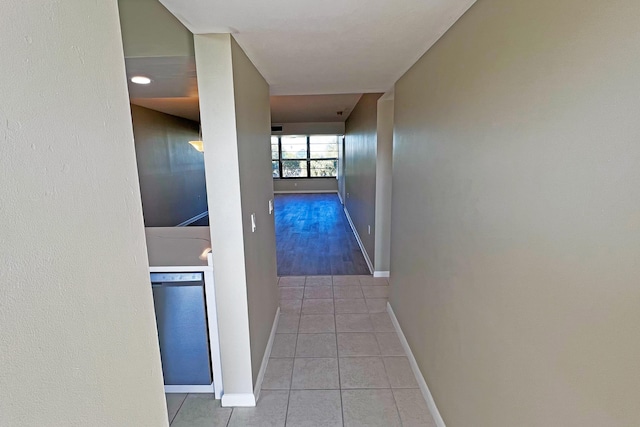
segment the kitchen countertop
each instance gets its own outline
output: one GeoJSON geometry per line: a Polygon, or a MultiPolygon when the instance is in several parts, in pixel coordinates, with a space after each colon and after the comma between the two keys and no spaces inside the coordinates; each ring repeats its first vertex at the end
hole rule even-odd
{"type": "Polygon", "coordinates": [[[208,266],[208,258],[205,251],[211,249],[209,227],[205,226],[189,226],[187,227],[146,227],[145,230],[149,263],[150,267],[164,267],[168,266],[185,267],[192,266],[199,267],[208,266]]]}

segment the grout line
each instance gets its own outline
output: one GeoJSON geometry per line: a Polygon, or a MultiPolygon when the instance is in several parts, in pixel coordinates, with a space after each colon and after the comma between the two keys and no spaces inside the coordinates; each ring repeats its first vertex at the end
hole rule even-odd
{"type": "Polygon", "coordinates": [[[288,416],[288,411],[290,402],[291,394],[291,390],[288,390],[287,393],[288,393],[286,410],[285,413],[285,422],[284,426],[286,427],[288,416]]]}
{"type": "MultiPolygon", "coordinates": [[[[398,406],[397,401],[395,397],[394,388],[392,387],[387,368],[385,362],[384,358],[387,357],[391,357],[389,356],[381,356],[382,361],[386,376],[387,376],[387,380],[389,383],[389,385],[391,393],[399,420],[402,426],[403,424],[402,419],[400,415],[398,406]]],[[[374,333],[374,334],[376,338],[376,341],[378,341],[378,333],[374,333]]],[[[398,336],[397,331],[394,331],[395,335],[398,336]]],[[[378,342],[378,346],[380,347],[379,342],[378,342]]],[[[406,357],[406,354],[403,356],[406,357]]],[[[402,356],[398,356],[396,357],[400,357],[402,356]]]]}
{"type": "Polygon", "coordinates": [[[334,285],[333,280],[334,276],[332,274],[331,278],[332,288],[332,293],[333,297],[332,299],[334,311],[334,325],[335,329],[336,349],[336,353],[338,369],[338,384],[340,397],[341,413],[342,426],[344,427],[344,406],[342,396],[342,389],[340,369],[340,356],[338,348],[338,343],[337,336],[338,336],[336,312],[335,301],[336,300],[334,290],[334,285]]]}
{"type": "MultiPolygon", "coordinates": [[[[341,384],[340,365],[340,360],[341,356],[338,352],[338,344],[337,335],[338,337],[337,322],[336,301],[334,290],[334,276],[331,276],[331,284],[333,296],[332,301],[333,307],[334,327],[334,331],[336,343],[336,354],[338,365],[338,390],[340,394],[340,398],[342,422],[343,427],[345,422],[344,417],[344,412],[343,389],[341,384]]],[[[369,333],[374,335],[380,354],[376,356],[344,356],[344,358],[373,357],[379,357],[383,362],[383,369],[388,381],[389,377],[384,360],[382,353],[378,339],[377,332],[373,323],[372,314],[378,314],[369,312],[368,307],[366,313],[340,313],[343,314],[366,314],[369,321],[373,329],[369,332],[344,332],[345,334],[354,333],[369,333]]],[[[296,331],[296,340],[293,359],[294,365],[296,360],[302,358],[297,356],[297,346],[300,333],[299,329],[302,315],[302,308],[305,300],[314,298],[305,298],[305,292],[307,288],[305,276],[305,284],[303,287],[303,293],[300,313],[298,315],[298,321],[296,331]]],[[[399,412],[393,389],[389,381],[389,388],[380,388],[369,389],[371,388],[353,389],[354,390],[389,390],[392,394],[394,404],[398,418],[402,424],[399,412]]],[[[290,377],[285,419],[285,426],[288,420],[288,412],[293,389],[292,390],[293,376],[293,368],[290,377]]],[[[300,389],[303,390],[333,390],[331,389],[300,389]]],[[[331,332],[316,332],[311,334],[322,334],[331,332]]],[[[353,286],[362,286],[361,284],[353,286]]]]}
{"type": "Polygon", "coordinates": [[[233,416],[234,410],[235,412],[235,407],[233,407],[231,412],[226,424],[225,427],[228,427],[233,416]]]}
{"type": "Polygon", "coordinates": [[[178,409],[174,415],[170,421],[169,419],[169,425],[171,425],[177,416],[181,409],[189,394],[190,393],[185,393],[185,397],[180,404],[179,408],[178,409]]]}
{"type": "MultiPolygon", "coordinates": [[[[294,353],[292,361],[293,361],[289,385],[287,401],[287,405],[285,415],[285,427],[288,419],[288,412],[290,404],[292,385],[293,373],[295,365],[295,358],[297,348],[297,344],[299,332],[299,328],[301,319],[302,311],[302,304],[301,306],[300,314],[298,316],[298,325],[296,329],[296,342],[294,348],[294,353]]],[[[306,287],[306,277],[305,279],[305,284],[303,287],[303,299],[304,297],[304,291],[306,287]]]]}
{"type": "Polygon", "coordinates": [[[393,399],[397,415],[398,415],[398,420],[399,420],[401,425],[403,425],[402,417],[400,415],[398,405],[396,400],[395,395],[392,388],[390,389],[392,398],[393,399]]]}

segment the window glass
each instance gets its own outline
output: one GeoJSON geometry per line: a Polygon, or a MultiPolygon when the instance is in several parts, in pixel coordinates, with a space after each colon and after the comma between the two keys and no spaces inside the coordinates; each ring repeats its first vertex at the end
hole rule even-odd
{"type": "Polygon", "coordinates": [[[272,160],[276,160],[279,159],[278,141],[278,137],[271,136],[271,146],[272,160]]]}
{"type": "Polygon", "coordinates": [[[329,159],[338,157],[338,135],[314,135],[310,137],[310,159],[329,159]]]}
{"type": "Polygon", "coordinates": [[[331,160],[310,160],[310,172],[312,177],[335,177],[337,169],[337,159],[331,160]]]}
{"type": "Polygon", "coordinates": [[[327,177],[336,177],[340,135],[288,135],[286,136],[271,136],[272,174],[274,178],[327,177]]]}
{"type": "Polygon", "coordinates": [[[286,159],[307,159],[307,138],[304,136],[281,136],[282,156],[283,160],[286,159]]]}
{"type": "MultiPolygon", "coordinates": [[[[282,160],[282,174],[284,178],[299,177],[308,177],[307,170],[307,164],[306,160],[282,160]]],[[[284,149],[283,154],[284,156],[284,149]]]]}

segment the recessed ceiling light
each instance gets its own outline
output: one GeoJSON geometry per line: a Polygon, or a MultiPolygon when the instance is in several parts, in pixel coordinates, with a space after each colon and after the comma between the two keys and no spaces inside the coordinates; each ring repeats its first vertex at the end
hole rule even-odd
{"type": "Polygon", "coordinates": [[[151,83],[151,79],[147,77],[143,76],[135,76],[130,79],[133,83],[144,85],[149,84],[151,83]]]}

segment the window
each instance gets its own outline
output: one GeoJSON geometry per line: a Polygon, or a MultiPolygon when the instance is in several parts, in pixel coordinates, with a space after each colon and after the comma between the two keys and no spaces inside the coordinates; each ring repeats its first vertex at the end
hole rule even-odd
{"type": "Polygon", "coordinates": [[[307,162],[307,137],[303,136],[285,136],[280,137],[281,155],[281,168],[282,172],[281,177],[285,178],[302,177],[308,177],[307,162]]]}
{"type": "Polygon", "coordinates": [[[333,135],[331,136],[312,136],[309,138],[310,166],[310,176],[315,177],[336,177],[338,150],[338,136],[333,135]]]}
{"type": "Polygon", "coordinates": [[[336,177],[339,135],[315,135],[309,136],[291,135],[282,137],[271,136],[272,166],[272,174],[274,178],[336,177]]]}
{"type": "Polygon", "coordinates": [[[272,135],[271,139],[272,169],[272,177],[280,177],[279,160],[279,141],[278,137],[273,137],[272,135]]]}

